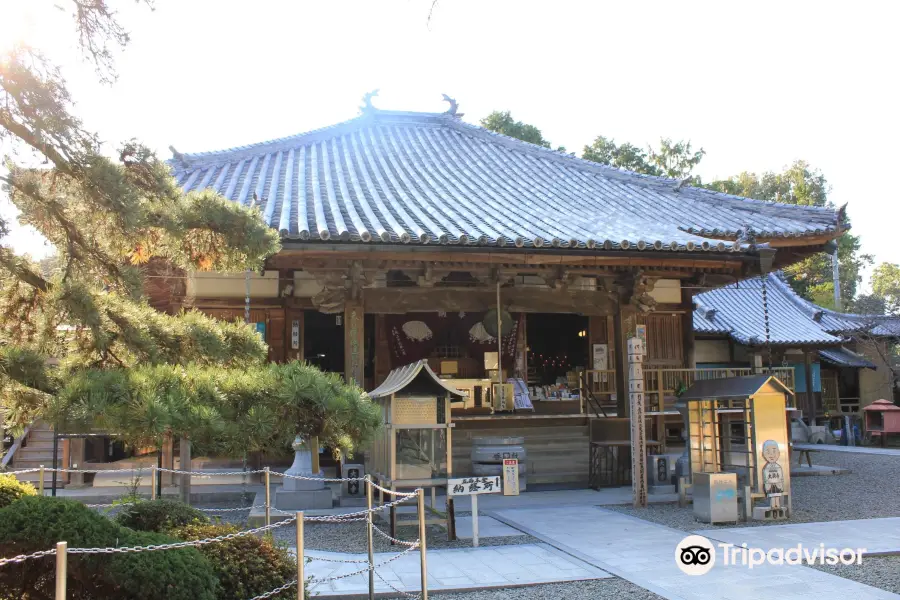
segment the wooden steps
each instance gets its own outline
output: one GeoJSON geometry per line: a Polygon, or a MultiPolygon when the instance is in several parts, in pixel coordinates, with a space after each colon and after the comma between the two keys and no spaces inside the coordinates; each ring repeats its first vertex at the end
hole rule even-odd
{"type": "Polygon", "coordinates": [[[521,420],[525,422],[521,428],[493,428],[490,419],[478,423],[485,428],[474,429],[471,423],[467,423],[464,429],[454,430],[452,440],[454,477],[471,473],[471,459],[472,439],[478,437],[502,437],[509,436],[524,437],[525,442],[528,484],[560,484],[583,483],[587,487],[589,467],[589,432],[587,424],[540,426],[536,420],[532,423],[528,423],[526,418],[521,420]]]}
{"type": "MultiPolygon", "coordinates": [[[[49,469],[53,464],[53,440],[54,436],[52,428],[45,423],[40,421],[33,424],[30,428],[24,444],[16,450],[8,466],[10,470],[16,470],[38,468],[42,465],[49,469]]],[[[16,476],[20,480],[34,483],[38,482],[40,474],[35,472],[16,476]]],[[[62,466],[62,441],[60,441],[57,454],[59,466],[62,466]]],[[[52,483],[53,474],[45,471],[44,478],[45,485],[52,483]]],[[[58,483],[62,481],[65,477],[58,477],[58,483]]]]}

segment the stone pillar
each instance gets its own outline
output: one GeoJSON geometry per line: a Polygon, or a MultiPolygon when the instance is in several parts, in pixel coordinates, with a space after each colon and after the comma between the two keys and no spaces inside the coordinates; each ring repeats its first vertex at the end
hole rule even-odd
{"type": "MultiPolygon", "coordinates": [[[[179,453],[180,461],[180,471],[191,471],[191,444],[189,438],[183,437],[179,441],[180,449],[179,453]]],[[[191,482],[191,475],[180,475],[180,488],[179,493],[181,501],[190,504],[191,482]]]]}
{"type": "Polygon", "coordinates": [[[348,302],[345,306],[344,315],[344,338],[345,342],[344,361],[345,380],[349,383],[353,382],[362,387],[364,386],[365,343],[364,326],[364,310],[361,303],[352,303],[348,302]]]}
{"type": "Polygon", "coordinates": [[[755,353],[751,355],[753,373],[757,374],[763,373],[763,356],[759,353],[755,353]]]}

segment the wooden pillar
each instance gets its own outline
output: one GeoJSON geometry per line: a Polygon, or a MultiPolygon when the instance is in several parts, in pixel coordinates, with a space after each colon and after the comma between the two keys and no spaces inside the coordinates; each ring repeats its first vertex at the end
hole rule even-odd
{"type": "Polygon", "coordinates": [[[613,317],[614,357],[616,396],[616,413],[618,418],[629,416],[629,400],[627,384],[627,377],[628,367],[627,354],[624,348],[624,332],[622,308],[621,302],[616,305],[613,317]]]}
{"type": "Polygon", "coordinates": [[[695,346],[693,324],[693,290],[682,287],[681,293],[682,297],[682,306],[685,312],[682,316],[682,331],[684,358],[684,364],[685,368],[692,369],[696,368],[695,346]]]}
{"type": "Polygon", "coordinates": [[[812,356],[812,352],[808,350],[804,350],[804,365],[806,389],[806,396],[804,404],[804,416],[808,417],[811,424],[815,424],[816,408],[815,398],[813,388],[812,356]]]}
{"type": "MultiPolygon", "coordinates": [[[[62,468],[71,468],[71,438],[65,438],[61,440],[61,461],[59,466],[62,468]]],[[[70,482],[70,473],[61,473],[61,483],[66,484],[70,482]]]]}
{"type": "MultiPolygon", "coordinates": [[[[180,466],[179,470],[184,471],[191,471],[191,444],[189,438],[181,437],[179,443],[180,449],[179,453],[180,461],[180,466]]],[[[179,492],[181,501],[190,505],[191,481],[191,476],[182,474],[180,477],[180,488],[179,492]]]]}
{"type": "Polygon", "coordinates": [[[364,386],[364,369],[365,359],[364,344],[365,340],[364,329],[364,311],[361,303],[352,303],[348,302],[345,306],[344,317],[344,339],[345,343],[344,362],[345,381],[354,382],[360,386],[364,386]]]}
{"type": "MultiPolygon", "coordinates": [[[[174,469],[175,464],[174,459],[174,440],[171,434],[167,433],[164,437],[161,449],[162,459],[162,467],[165,469],[174,469]]],[[[160,473],[162,487],[165,487],[174,485],[174,475],[168,471],[160,473]]]]}
{"type": "Polygon", "coordinates": [[[386,320],[386,315],[380,314],[375,314],[375,341],[374,364],[374,384],[376,387],[384,381],[391,370],[391,361],[388,332],[388,328],[386,320]]]}
{"type": "Polygon", "coordinates": [[[267,330],[266,335],[268,344],[270,349],[269,354],[269,360],[273,362],[285,362],[286,352],[286,347],[289,343],[285,335],[285,308],[272,308],[267,311],[267,330]]]}

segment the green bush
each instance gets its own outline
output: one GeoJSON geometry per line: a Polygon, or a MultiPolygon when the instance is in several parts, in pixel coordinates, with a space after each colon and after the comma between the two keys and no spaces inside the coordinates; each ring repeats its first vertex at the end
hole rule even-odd
{"type": "Polygon", "coordinates": [[[176,500],[166,499],[159,499],[155,500],[128,505],[117,514],[116,519],[120,525],[139,531],[164,533],[172,529],[196,522],[206,524],[210,521],[202,512],[176,500]]]}
{"type": "MultiPolygon", "coordinates": [[[[291,580],[296,578],[296,559],[290,555],[284,547],[277,546],[270,537],[240,536],[226,541],[202,545],[199,549],[209,561],[218,580],[220,590],[218,598],[222,600],[245,600],[276,588],[291,580]]],[[[195,540],[222,536],[239,531],[235,526],[227,525],[191,524],[172,531],[171,535],[180,539],[195,540]]],[[[296,588],[291,588],[271,597],[278,599],[296,598],[296,588]]]]}
{"type": "Polygon", "coordinates": [[[20,481],[12,474],[0,474],[0,508],[7,506],[16,500],[23,496],[32,496],[37,495],[37,491],[34,486],[29,483],[20,481]]]}
{"type": "MultiPolygon", "coordinates": [[[[77,600],[109,600],[127,598],[142,600],[215,600],[218,589],[217,579],[207,559],[194,548],[147,552],[115,554],[70,554],[68,558],[67,598],[77,600]]],[[[54,548],[58,541],[67,541],[69,548],[98,548],[169,543],[177,540],[161,535],[135,531],[122,527],[78,502],[60,498],[25,496],[0,510],[0,557],[7,557],[54,548]]],[[[55,583],[55,561],[52,555],[0,567],[0,599],[53,598],[55,583]]]]}

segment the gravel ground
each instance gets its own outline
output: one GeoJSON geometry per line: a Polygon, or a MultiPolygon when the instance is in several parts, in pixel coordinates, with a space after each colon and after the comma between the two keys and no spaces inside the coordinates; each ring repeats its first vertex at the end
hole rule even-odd
{"type": "MultiPolygon", "coordinates": [[[[844,453],[822,451],[813,454],[813,461],[818,464],[850,469],[851,473],[845,475],[796,477],[791,480],[794,493],[792,523],[849,520],[900,516],[900,493],[885,493],[885,482],[900,480],[900,457],[844,453]]],[[[690,531],[720,527],[734,527],[732,524],[712,525],[695,521],[691,507],[680,508],[675,504],[654,504],[645,509],[635,509],[629,506],[608,506],[607,508],[681,530],[690,531]]],[[[751,521],[739,523],[743,527],[777,525],[785,523],[776,521],[751,521]]]]}
{"type": "MultiPolygon", "coordinates": [[[[365,523],[360,521],[346,523],[306,523],[304,530],[304,542],[306,548],[325,551],[363,553],[367,551],[367,544],[365,523]]],[[[448,541],[446,531],[437,525],[431,525],[426,528],[427,549],[464,548],[472,548],[472,539],[459,539],[453,542],[448,541]]],[[[501,537],[479,537],[479,546],[496,546],[540,543],[540,539],[524,534],[519,536],[501,537]]],[[[218,517],[223,521],[246,528],[247,512],[211,513],[210,517],[218,517]]],[[[274,530],[273,534],[276,539],[293,545],[296,539],[296,529],[292,524],[274,530]]],[[[396,552],[398,547],[390,545],[389,541],[376,533],[374,539],[374,552],[396,552]]],[[[410,541],[418,537],[416,527],[400,527],[398,531],[398,539],[410,541]]],[[[386,533],[389,528],[387,522],[376,522],[376,526],[386,533]]],[[[457,516],[467,516],[472,513],[457,513],[457,516]]],[[[207,504],[197,508],[211,508],[207,504]]],[[[479,515],[485,516],[480,510],[479,515]]]]}
{"type": "Polygon", "coordinates": [[[816,565],[811,567],[825,572],[895,593],[900,594],[900,556],[886,556],[882,557],[863,557],[861,565],[837,565],[833,566],[825,565],[816,565]]]}
{"type": "MultiPolygon", "coordinates": [[[[792,518],[788,521],[758,521],[742,522],[737,526],[750,527],[796,523],[894,517],[900,516],[900,494],[885,489],[885,482],[900,479],[900,457],[830,452],[824,451],[812,455],[817,464],[851,469],[850,475],[798,477],[791,480],[794,494],[792,518]]],[[[864,558],[861,565],[817,565],[809,567],[895,593],[900,593],[900,556],[864,558]]],[[[681,508],[674,504],[655,504],[645,509],[635,509],[629,506],[606,506],[605,508],[685,531],[733,527],[733,524],[712,525],[695,521],[691,507],[681,508]]]]}
{"type": "Polygon", "coordinates": [[[526,587],[486,590],[448,594],[432,593],[428,594],[451,600],[664,600],[664,598],[620,578],[607,579],[557,584],[549,584],[526,587]]]}

